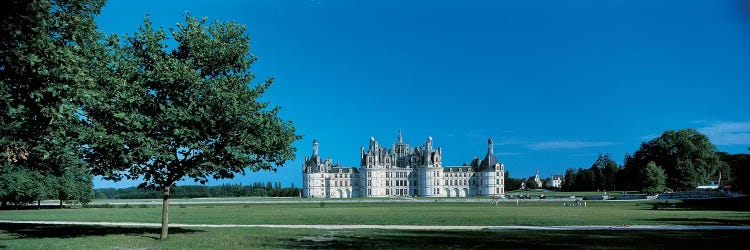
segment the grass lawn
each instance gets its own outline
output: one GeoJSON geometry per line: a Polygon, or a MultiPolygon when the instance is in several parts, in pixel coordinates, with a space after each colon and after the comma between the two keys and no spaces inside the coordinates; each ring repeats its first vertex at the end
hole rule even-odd
{"type": "MultiPolygon", "coordinates": [[[[682,203],[678,203],[677,208],[651,210],[653,202],[665,207],[664,202],[623,201],[587,201],[587,207],[564,206],[562,201],[536,201],[517,204],[513,202],[506,202],[494,207],[486,203],[436,202],[395,203],[391,202],[376,202],[348,203],[326,202],[282,204],[224,204],[174,205],[170,206],[170,223],[223,224],[344,224],[415,225],[532,225],[543,226],[566,225],[684,225],[709,224],[750,225],[750,212],[685,208],[682,203]]],[[[123,209],[121,205],[113,208],[88,208],[25,210],[8,210],[0,211],[0,219],[9,220],[99,221],[118,222],[146,222],[159,223],[161,218],[161,205],[132,205],[123,209]]]]}
{"type": "Polygon", "coordinates": [[[731,249],[744,247],[747,231],[542,231],[509,230],[457,231],[387,230],[372,230],[366,229],[344,230],[286,229],[262,228],[219,228],[191,229],[171,228],[169,239],[162,241],[158,240],[159,228],[102,227],[98,226],[59,226],[20,224],[0,224],[0,248],[19,249],[275,249],[286,248],[299,249],[322,248],[389,249],[494,249],[501,248],[524,249],[534,248],[573,249],[638,249],[649,248],[700,249],[721,247],[731,249]]]}
{"type": "MultiPolygon", "coordinates": [[[[354,230],[289,229],[283,228],[170,228],[170,238],[165,241],[158,241],[159,229],[142,227],[73,226],[20,224],[0,224],[0,248],[21,249],[100,249],[104,248],[127,249],[200,249],[357,248],[439,249],[452,248],[584,248],[713,248],[717,247],[742,248],[747,230],[725,231],[552,231],[502,230],[455,231],[358,229],[354,230]]],[[[563,206],[561,201],[535,201],[523,203],[505,202],[494,208],[487,203],[465,202],[354,202],[350,203],[328,202],[268,204],[211,204],[170,206],[170,223],[203,224],[339,224],[422,225],[676,225],[750,225],[750,212],[725,206],[722,211],[705,205],[676,202],[676,209],[661,201],[587,201],[587,207],[563,206]],[[663,208],[656,210],[650,209],[656,202],[663,208]]],[[[72,208],[60,209],[0,210],[0,220],[102,221],[160,223],[161,205],[118,205],[110,208],[72,208]]]]}

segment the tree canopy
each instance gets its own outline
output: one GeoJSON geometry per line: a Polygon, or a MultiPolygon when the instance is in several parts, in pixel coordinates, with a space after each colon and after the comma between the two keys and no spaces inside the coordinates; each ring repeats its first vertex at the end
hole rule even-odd
{"type": "Polygon", "coordinates": [[[641,182],[643,187],[642,192],[650,194],[654,194],[664,192],[666,187],[665,185],[666,179],[666,175],[663,169],[655,164],[652,160],[647,165],[643,170],[643,178],[641,182]]]}
{"type": "Polygon", "coordinates": [[[722,172],[725,179],[722,182],[727,179],[729,179],[729,182],[734,190],[740,191],[745,193],[750,192],[750,154],[730,154],[723,152],[719,152],[720,159],[729,165],[730,172],[732,177],[728,178],[726,171],[722,172]]]}
{"type": "Polygon", "coordinates": [[[691,190],[702,183],[708,182],[710,177],[717,174],[720,169],[726,169],[726,164],[721,161],[717,155],[715,147],[706,136],[693,129],[685,129],[676,131],[670,130],[666,131],[660,136],[647,142],[642,143],[639,149],[631,156],[626,156],[625,167],[629,174],[628,178],[636,189],[644,189],[643,184],[637,181],[643,179],[644,168],[652,161],[663,169],[667,177],[666,182],[666,187],[676,191],[691,190]]]}
{"type": "Polygon", "coordinates": [[[217,22],[207,25],[205,18],[200,20],[187,15],[184,22],[167,31],[162,28],[155,29],[147,16],[137,32],[120,40],[116,35],[108,38],[113,62],[102,75],[103,85],[92,103],[83,107],[89,129],[86,136],[89,163],[95,173],[111,180],[130,179],[143,179],[140,186],[164,191],[164,206],[162,238],[166,238],[166,224],[169,190],[176,182],[188,178],[204,184],[210,178],[232,178],[236,174],[244,174],[247,169],[254,171],[267,169],[274,170],[294,157],[295,150],[290,144],[299,139],[291,123],[278,117],[279,108],[257,100],[272,83],[270,78],[259,84],[250,84],[255,78],[249,67],[257,59],[250,54],[250,39],[246,34],[246,27],[232,22],[217,22]],[[173,49],[165,44],[171,37],[177,44],[173,49]]]}
{"type": "MultiPolygon", "coordinates": [[[[94,18],[100,11],[105,1],[97,0],[61,1],[52,0],[35,0],[31,1],[6,1],[0,9],[0,60],[0,150],[2,157],[0,175],[12,179],[18,177],[17,181],[5,183],[3,190],[31,191],[22,185],[29,179],[43,191],[33,192],[37,199],[45,198],[54,186],[43,187],[44,177],[62,178],[70,170],[85,168],[82,156],[80,136],[81,126],[79,109],[96,82],[91,71],[101,55],[100,34],[96,29],[94,18]]],[[[5,196],[2,203],[19,201],[23,199],[5,196]]]]}

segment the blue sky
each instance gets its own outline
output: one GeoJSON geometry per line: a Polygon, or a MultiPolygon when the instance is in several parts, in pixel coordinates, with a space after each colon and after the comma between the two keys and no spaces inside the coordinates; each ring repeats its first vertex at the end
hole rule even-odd
{"type": "MultiPolygon", "coordinates": [[[[276,82],[262,99],[282,108],[281,117],[292,121],[304,138],[296,143],[297,158],[275,172],[260,172],[208,184],[278,181],[300,187],[302,158],[311,154],[312,139],[319,139],[321,154],[350,167],[359,165],[359,147],[366,144],[372,135],[383,145],[394,144],[399,128],[411,145],[422,144],[429,135],[443,150],[444,165],[459,165],[485,153],[487,137],[495,139],[495,152],[512,177],[529,177],[538,169],[543,177],[563,173],[566,168],[588,168],[600,153],[609,153],[621,164],[625,154],[634,152],[643,140],[648,140],[670,129],[695,128],[708,135],[719,150],[734,153],[749,153],[750,134],[750,9],[740,0],[665,1],[533,0],[503,1],[291,1],[109,1],[97,21],[105,33],[132,34],[148,14],[156,26],[174,27],[186,13],[219,21],[235,21],[248,26],[253,54],[260,59],[251,68],[259,78],[274,77],[276,82]]],[[[96,188],[134,186],[137,182],[127,181],[117,183],[95,180],[96,188]]]]}

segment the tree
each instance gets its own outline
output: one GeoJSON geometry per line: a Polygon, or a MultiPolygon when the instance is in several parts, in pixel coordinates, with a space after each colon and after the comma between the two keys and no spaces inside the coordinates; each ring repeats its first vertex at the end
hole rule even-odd
{"type": "Polygon", "coordinates": [[[20,192],[36,192],[36,200],[41,199],[52,190],[45,186],[42,176],[61,176],[65,168],[81,164],[82,154],[78,140],[81,127],[79,109],[95,81],[91,71],[101,55],[100,34],[96,29],[94,18],[105,3],[100,0],[73,0],[69,1],[48,0],[6,1],[0,11],[0,64],[0,148],[4,161],[0,161],[0,170],[5,169],[3,178],[24,177],[11,182],[22,186],[12,187],[4,184],[5,190],[19,195],[12,199],[16,202],[22,201],[20,192]],[[35,182],[33,189],[26,189],[24,180],[35,182]]]}
{"type": "Polygon", "coordinates": [[[701,183],[707,182],[712,175],[717,174],[719,169],[725,168],[725,164],[718,157],[714,146],[706,136],[693,129],[685,129],[676,131],[666,131],[660,136],[650,141],[642,143],[639,149],[631,157],[626,157],[624,169],[628,170],[630,181],[635,184],[632,188],[640,189],[644,188],[638,180],[642,179],[643,170],[651,160],[657,165],[662,167],[667,177],[666,187],[675,190],[691,190],[701,183]]]}
{"type": "Polygon", "coordinates": [[[642,192],[650,194],[654,194],[664,192],[665,188],[666,176],[665,171],[660,167],[655,164],[655,162],[651,161],[647,165],[643,170],[643,175],[642,185],[643,187],[642,192]]]}
{"type": "Polygon", "coordinates": [[[525,185],[527,189],[539,189],[540,187],[536,181],[535,180],[535,176],[531,176],[524,180],[525,184],[526,183],[525,185]]]}
{"type": "Polygon", "coordinates": [[[169,37],[164,29],[155,30],[147,16],[137,32],[131,36],[125,36],[122,43],[116,35],[107,39],[114,61],[103,75],[104,84],[91,105],[86,105],[84,109],[89,130],[86,136],[88,143],[88,159],[95,173],[111,180],[143,178],[139,187],[163,191],[163,203],[161,239],[166,239],[168,231],[168,211],[170,191],[177,181],[187,178],[204,184],[210,178],[232,178],[247,171],[275,170],[294,157],[295,150],[290,144],[299,139],[291,123],[278,117],[279,107],[269,108],[269,103],[257,101],[272,82],[270,78],[261,84],[251,84],[254,78],[248,67],[256,60],[249,52],[249,38],[246,34],[246,27],[232,22],[215,22],[206,26],[206,18],[199,20],[188,15],[184,22],[168,32],[177,44],[170,50],[165,44],[169,37]]]}
{"type": "Polygon", "coordinates": [[[575,178],[575,184],[573,187],[574,191],[590,191],[594,190],[594,179],[593,172],[589,169],[587,169],[579,168],[576,173],[575,178]]]}
{"type": "Polygon", "coordinates": [[[597,178],[598,182],[597,189],[610,190],[615,190],[616,184],[616,177],[620,169],[619,165],[613,160],[611,158],[609,154],[599,154],[597,159],[592,165],[592,169],[597,169],[597,178]]]}
{"type": "Polygon", "coordinates": [[[517,190],[521,188],[521,184],[526,180],[522,178],[511,178],[509,172],[510,171],[506,171],[504,176],[504,180],[505,190],[517,190]]]}
{"type": "Polygon", "coordinates": [[[720,159],[726,163],[730,169],[728,174],[727,171],[722,172],[725,178],[731,180],[732,189],[737,191],[746,192],[744,193],[750,192],[750,154],[730,154],[723,152],[719,152],[720,159]]]}
{"type": "Polygon", "coordinates": [[[42,175],[37,172],[16,166],[11,165],[0,168],[0,199],[3,205],[8,203],[12,204],[16,207],[39,200],[45,194],[45,188],[42,179],[43,179],[42,175]]]}
{"type": "Polygon", "coordinates": [[[567,169],[565,174],[561,189],[564,191],[574,191],[574,187],[576,186],[576,176],[577,174],[575,170],[576,169],[570,168],[568,169],[567,169]]]}
{"type": "Polygon", "coordinates": [[[54,177],[51,181],[52,185],[50,187],[53,195],[49,198],[54,198],[59,200],[60,208],[63,208],[63,203],[67,201],[69,203],[79,203],[85,205],[89,203],[93,196],[93,178],[87,168],[76,167],[65,168],[63,175],[58,177],[54,177]]]}

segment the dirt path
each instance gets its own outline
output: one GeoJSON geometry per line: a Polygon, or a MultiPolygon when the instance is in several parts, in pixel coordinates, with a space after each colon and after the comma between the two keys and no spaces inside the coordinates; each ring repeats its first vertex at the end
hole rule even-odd
{"type": "MultiPolygon", "coordinates": [[[[383,229],[406,230],[578,230],[686,230],[750,230],[750,226],[714,225],[623,225],[601,226],[439,226],[417,225],[290,225],[256,224],[252,225],[242,224],[189,224],[171,223],[169,227],[202,228],[249,228],[256,227],[279,228],[330,229],[328,230],[347,229],[383,229]]],[[[107,226],[142,227],[161,227],[160,223],[118,222],[90,222],[68,221],[22,221],[0,220],[0,223],[31,224],[54,225],[74,225],[107,226]]]]}

